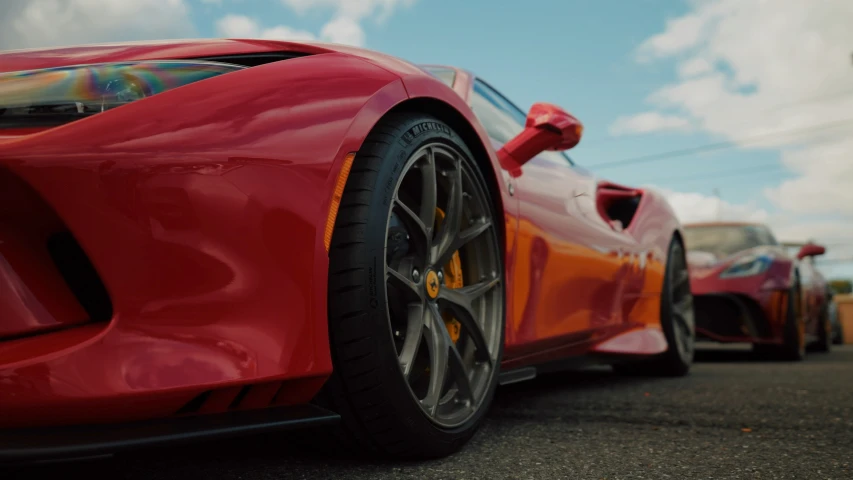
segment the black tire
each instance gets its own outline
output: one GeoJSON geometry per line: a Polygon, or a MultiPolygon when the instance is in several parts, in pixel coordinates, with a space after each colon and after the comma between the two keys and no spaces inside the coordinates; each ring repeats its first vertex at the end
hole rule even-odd
{"type": "Polygon", "coordinates": [[[832,343],[835,345],[844,345],[844,335],[843,328],[840,324],[836,324],[833,330],[833,338],[832,343]]]}
{"type": "Polygon", "coordinates": [[[844,345],[844,337],[843,328],[838,317],[837,305],[833,300],[828,308],[831,309],[831,320],[835,320],[832,323],[832,345],[844,345]]]}
{"type": "Polygon", "coordinates": [[[806,345],[803,319],[801,289],[798,276],[794,285],[788,295],[788,305],[784,333],[784,342],[779,351],[781,359],[787,361],[800,361],[804,360],[806,353],[806,345]]]}
{"type": "Polygon", "coordinates": [[[807,347],[805,340],[804,324],[802,316],[801,291],[798,275],[787,295],[787,306],[782,345],[753,345],[753,352],[760,357],[796,362],[801,361],[805,358],[807,347]]]}
{"type": "MultiPolygon", "coordinates": [[[[442,457],[457,451],[474,435],[490,405],[496,388],[503,350],[505,321],[503,250],[496,226],[501,225],[484,179],[469,148],[452,128],[432,116],[414,113],[393,113],[382,120],[372,131],[357,154],[344,191],[331,242],[328,299],[330,341],[334,371],[316,402],[341,414],[342,423],[335,436],[355,452],[395,458],[422,459],[442,457]],[[402,295],[388,295],[389,282],[402,282],[391,270],[385,255],[394,209],[403,207],[399,195],[409,195],[409,190],[399,189],[407,172],[423,175],[423,167],[417,167],[413,156],[429,148],[429,170],[438,183],[431,202],[438,206],[444,180],[459,173],[459,206],[480,194],[485,201],[465,204],[466,212],[482,211],[480,221],[494,225],[476,236],[476,253],[462,253],[466,266],[487,250],[495,252],[494,282],[482,299],[471,295],[470,312],[491,312],[473,320],[483,325],[480,338],[494,345],[493,362],[478,370],[476,359],[464,374],[469,380],[470,411],[458,414],[459,425],[439,419],[438,410],[457,408],[441,401],[455,392],[457,404],[463,392],[459,370],[466,358],[478,356],[481,347],[472,336],[458,349],[460,338],[452,339],[445,368],[426,369],[429,385],[439,385],[431,397],[435,405],[427,410],[417,398],[410,376],[413,369],[421,349],[415,347],[407,374],[401,364],[400,329],[392,327],[394,307],[402,295]],[[440,170],[434,148],[458,157],[447,170],[440,170]],[[447,371],[434,382],[430,371],[447,371]],[[471,191],[461,185],[464,179],[471,191]],[[491,324],[483,318],[495,319],[491,324]]],[[[445,314],[440,294],[430,291],[425,285],[439,269],[424,266],[422,285],[429,296],[420,299],[424,321],[416,345],[427,344],[428,364],[434,366],[432,352],[440,349],[434,335],[448,335],[448,331],[438,332],[430,322],[445,314]]],[[[433,236],[438,249],[446,238],[451,246],[473,228],[461,224],[455,234],[446,234],[443,224],[432,233],[425,227],[418,231],[426,235],[425,257],[430,259],[433,236]]],[[[410,295],[420,278],[411,268],[410,286],[410,295]]],[[[446,188],[448,205],[454,200],[451,186],[446,188]]],[[[419,192],[422,213],[427,194],[419,192]]],[[[408,221],[417,220],[419,215],[410,210],[408,221]]],[[[412,326],[414,317],[410,310],[406,322],[412,326]]],[[[471,288],[486,283],[471,279],[471,288]]],[[[443,296],[447,289],[438,277],[443,296]]],[[[395,232],[394,241],[403,237],[395,232]]]]}
{"type": "Polygon", "coordinates": [[[695,319],[692,295],[684,248],[681,240],[674,236],[669,246],[666,271],[661,296],[661,323],[668,345],[667,351],[653,359],[631,363],[621,363],[612,366],[618,374],[632,375],[677,377],[687,375],[692,365],[695,352],[695,319]]]}

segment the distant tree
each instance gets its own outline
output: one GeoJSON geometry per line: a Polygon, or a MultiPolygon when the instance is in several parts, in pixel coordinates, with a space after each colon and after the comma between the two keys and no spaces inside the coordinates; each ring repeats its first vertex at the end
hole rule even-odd
{"type": "Polygon", "coordinates": [[[834,279],[829,281],[829,285],[833,292],[837,294],[848,294],[853,293],[853,281],[845,279],[834,279]]]}

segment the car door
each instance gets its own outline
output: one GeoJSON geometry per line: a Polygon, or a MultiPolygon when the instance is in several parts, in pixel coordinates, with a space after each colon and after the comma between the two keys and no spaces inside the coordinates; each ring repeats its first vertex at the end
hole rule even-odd
{"type": "MultiPolygon", "coordinates": [[[[546,151],[524,165],[520,176],[511,180],[519,211],[519,224],[516,240],[516,267],[513,273],[513,312],[509,312],[507,354],[520,353],[549,346],[556,348],[575,341],[582,341],[587,334],[622,323],[626,283],[632,272],[631,258],[636,254],[636,244],[630,236],[603,218],[598,207],[600,197],[614,194],[613,190],[599,182],[585,171],[574,166],[568,157],[560,152],[546,151]]],[[[481,79],[475,79],[469,99],[472,108],[498,147],[523,131],[526,115],[481,79]]]]}

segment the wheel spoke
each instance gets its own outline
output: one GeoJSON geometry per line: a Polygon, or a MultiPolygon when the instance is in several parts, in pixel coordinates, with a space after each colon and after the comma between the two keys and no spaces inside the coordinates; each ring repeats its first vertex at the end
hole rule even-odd
{"type": "Polygon", "coordinates": [[[436,168],[434,150],[430,147],[426,152],[424,164],[420,165],[420,169],[422,180],[422,192],[420,206],[420,213],[419,217],[423,225],[425,225],[427,234],[427,247],[431,244],[434,227],[437,204],[437,191],[436,168]]]}
{"type": "Polygon", "coordinates": [[[395,285],[398,289],[402,290],[403,294],[407,296],[411,299],[423,300],[422,289],[412,280],[407,276],[389,266],[387,269],[389,283],[395,285]]]}
{"type": "Polygon", "coordinates": [[[430,375],[427,393],[422,403],[432,416],[435,416],[446,379],[449,353],[449,346],[452,342],[441,317],[440,313],[434,304],[427,304],[427,310],[425,323],[428,331],[425,337],[430,355],[430,375]]]}
{"type": "Polygon", "coordinates": [[[693,300],[691,295],[685,295],[683,298],[675,302],[673,306],[673,314],[678,322],[682,323],[689,331],[693,331],[693,300]]]}
{"type": "Polygon", "coordinates": [[[401,219],[406,225],[410,227],[409,233],[416,236],[415,243],[420,247],[422,253],[430,247],[432,235],[432,227],[426,225],[420,216],[413,211],[404,203],[398,198],[394,198],[394,205],[395,209],[402,214],[401,219]]]}
{"type": "Polygon", "coordinates": [[[423,303],[409,304],[408,310],[407,329],[403,345],[400,352],[399,359],[405,378],[409,377],[418,354],[419,349],[424,335],[425,319],[426,312],[423,303]]]}
{"type": "Polygon", "coordinates": [[[491,219],[483,218],[467,228],[459,232],[454,239],[450,240],[446,245],[442,244],[436,248],[434,264],[439,265],[445,265],[453,255],[457,251],[486,231],[492,226],[491,219]]]}
{"type": "Polygon", "coordinates": [[[443,289],[439,294],[439,300],[444,307],[448,308],[462,325],[476,347],[475,357],[478,361],[487,362],[491,366],[495,361],[489,349],[482,327],[479,322],[473,306],[475,300],[479,298],[497,285],[500,280],[496,278],[457,289],[443,289]]]}
{"type": "Polygon", "coordinates": [[[456,249],[452,248],[459,234],[463,210],[463,191],[462,172],[458,160],[454,160],[454,168],[446,172],[449,184],[448,198],[445,211],[445,216],[438,231],[436,232],[436,236],[433,248],[433,256],[431,263],[438,265],[444,265],[456,249]]]}
{"type": "Polygon", "coordinates": [[[673,287],[674,291],[679,291],[679,289],[688,283],[689,278],[689,274],[687,270],[683,269],[675,272],[675,277],[673,283],[673,287]]]}
{"type": "Polygon", "coordinates": [[[449,370],[451,377],[454,381],[458,392],[456,400],[467,401],[469,405],[474,403],[474,396],[469,375],[462,358],[455,344],[451,343],[449,349],[450,353],[449,360],[449,370]]]}

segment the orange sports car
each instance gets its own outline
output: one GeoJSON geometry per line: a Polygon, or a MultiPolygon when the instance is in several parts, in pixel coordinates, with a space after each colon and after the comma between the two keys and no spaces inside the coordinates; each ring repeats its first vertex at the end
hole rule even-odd
{"type": "Polygon", "coordinates": [[[475,433],[499,384],[530,379],[542,370],[582,361],[608,362],[623,370],[672,375],[687,374],[693,357],[693,310],[681,228],[667,202],[656,193],[599,181],[563,154],[581,140],[581,122],[554,105],[539,103],[526,114],[480,78],[458,68],[417,66],[379,53],[338,45],[252,40],[199,40],[86,46],[0,53],[0,459],[89,455],[147,444],[337,423],[345,439],[368,452],[401,457],[436,457],[456,451],[475,433]]]}

